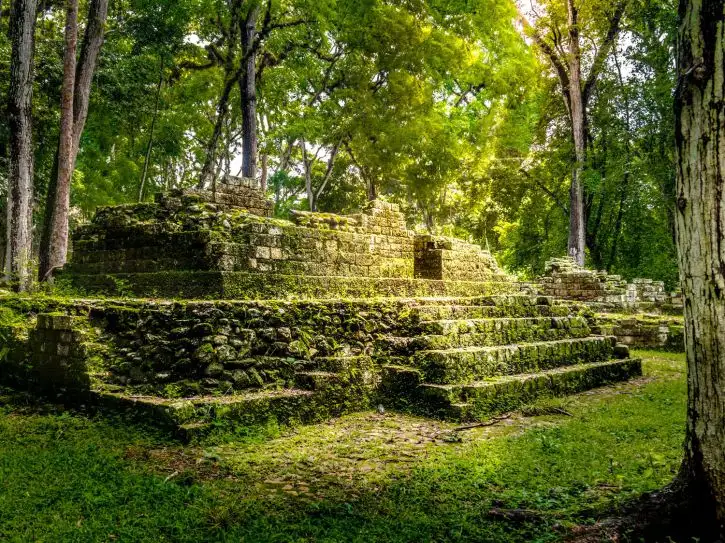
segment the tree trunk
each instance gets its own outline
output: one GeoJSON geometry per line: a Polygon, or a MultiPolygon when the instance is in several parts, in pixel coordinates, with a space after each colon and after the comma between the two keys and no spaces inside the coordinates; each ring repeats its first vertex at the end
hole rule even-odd
{"type": "Polygon", "coordinates": [[[159,80],[157,85],[154,109],[152,120],[149,132],[149,139],[146,152],[139,191],[139,197],[138,201],[142,202],[144,197],[145,187],[153,145],[155,128],[158,117],[161,92],[163,84],[164,63],[163,58],[160,64],[159,80]]]}
{"type": "Polygon", "coordinates": [[[10,164],[8,182],[7,225],[7,236],[5,266],[5,278],[18,290],[23,291],[28,288],[30,281],[29,267],[32,245],[33,162],[32,135],[32,106],[34,38],[37,4],[37,0],[15,0],[12,5],[11,22],[12,44],[8,114],[10,133],[10,164]]]}
{"type": "Polygon", "coordinates": [[[225,120],[228,113],[230,95],[234,87],[235,82],[234,78],[227,75],[222,93],[217,104],[217,110],[215,123],[211,138],[207,144],[205,155],[205,160],[200,175],[198,187],[202,188],[214,180],[215,175],[216,151],[221,138],[225,120]]]}
{"type": "Polygon", "coordinates": [[[89,5],[87,22],[76,75],[74,103],[74,134],[73,157],[74,163],[79,151],[80,141],[85,125],[88,113],[91,87],[105,35],[105,29],[108,10],[109,0],[92,0],[89,5]]]}
{"type": "Polygon", "coordinates": [[[315,193],[312,186],[312,170],[314,159],[308,159],[307,147],[303,139],[300,144],[302,152],[303,163],[305,179],[305,189],[310,211],[315,212],[316,210],[316,202],[315,193]]]}
{"type": "Polygon", "coordinates": [[[54,185],[49,186],[46,215],[50,215],[50,236],[44,239],[45,243],[41,244],[39,279],[44,282],[56,265],[63,266],[68,240],[68,220],[70,201],[70,188],[74,167],[73,147],[74,141],[74,105],[78,25],[78,0],[66,0],[66,11],[64,68],[61,92],[61,113],[57,165],[57,178],[54,185]]]}
{"type": "Polygon", "coordinates": [[[262,192],[266,194],[268,182],[268,156],[266,153],[261,156],[261,177],[260,184],[262,192]]]}
{"type": "Polygon", "coordinates": [[[677,201],[676,223],[680,273],[685,299],[686,346],[688,370],[688,417],[684,459],[680,479],[685,484],[695,512],[702,517],[702,524],[712,528],[713,536],[725,537],[725,392],[723,388],[725,380],[725,179],[723,169],[725,153],[725,108],[725,2],[721,0],[681,0],[680,7],[678,70],[679,76],[676,101],[677,201]]]}
{"type": "Polygon", "coordinates": [[[576,261],[579,265],[583,266],[585,262],[585,241],[586,227],[584,207],[583,175],[586,156],[585,123],[585,106],[582,92],[580,39],[578,25],[578,12],[573,0],[568,0],[570,56],[569,61],[570,75],[570,97],[572,129],[575,155],[575,162],[573,167],[570,194],[570,226],[568,246],[568,252],[576,261]]]}
{"type": "Polygon", "coordinates": [[[108,8],[108,0],[92,0],[89,5],[87,21],[79,62],[76,60],[77,40],[78,0],[68,0],[67,5],[66,30],[66,44],[64,56],[64,72],[61,96],[61,123],[55,170],[49,184],[44,222],[40,248],[39,279],[44,282],[51,277],[54,270],[62,267],[67,261],[69,230],[70,189],[81,139],[88,113],[91,88],[93,77],[104,38],[104,32],[108,8]]]}
{"type": "Polygon", "coordinates": [[[257,33],[257,20],[260,7],[256,6],[251,8],[246,20],[244,28],[241,33],[242,47],[245,64],[239,81],[242,113],[243,151],[243,163],[242,176],[255,179],[257,171],[257,106],[256,85],[257,81],[256,72],[256,53],[254,44],[257,33]]]}

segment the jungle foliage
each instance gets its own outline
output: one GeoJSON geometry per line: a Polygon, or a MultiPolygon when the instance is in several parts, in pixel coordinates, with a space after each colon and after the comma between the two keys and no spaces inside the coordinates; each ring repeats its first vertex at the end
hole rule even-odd
{"type": "MultiPolygon", "coordinates": [[[[104,44],[92,87],[90,109],[73,178],[71,223],[87,220],[98,205],[133,202],[167,188],[195,186],[206,159],[230,65],[240,61],[239,45],[229,39],[233,11],[260,8],[256,79],[259,169],[280,217],[297,208],[346,213],[359,208],[367,198],[378,196],[402,204],[413,228],[467,237],[490,247],[508,269],[531,276],[542,271],[545,259],[566,252],[568,228],[568,193],[573,149],[566,111],[555,73],[522,27],[517,6],[512,1],[487,0],[111,0],[104,44]]],[[[584,169],[588,264],[630,277],[644,276],[676,283],[672,209],[674,180],[672,104],[676,10],[673,0],[630,0],[613,51],[606,60],[588,110],[587,162],[584,169]]],[[[63,51],[63,2],[40,1],[36,34],[33,114],[35,161],[35,219],[38,232],[58,145],[63,51]]],[[[237,174],[241,168],[242,108],[239,88],[232,90],[214,160],[215,175],[237,174]]],[[[605,31],[611,2],[595,0],[579,14],[588,32],[596,36],[605,31]]],[[[557,19],[565,3],[558,0],[537,2],[534,23],[541,29],[557,19]]],[[[0,72],[9,73],[8,8],[0,5],[0,72]]],[[[4,114],[0,116],[0,187],[7,186],[9,128],[4,114]]],[[[0,78],[0,103],[7,104],[8,78],[0,78]]],[[[592,62],[592,51],[584,50],[583,63],[592,62]]]]}

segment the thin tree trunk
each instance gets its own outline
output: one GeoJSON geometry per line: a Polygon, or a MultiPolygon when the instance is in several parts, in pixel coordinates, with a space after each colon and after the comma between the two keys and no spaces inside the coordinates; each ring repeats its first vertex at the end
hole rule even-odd
{"type": "Polygon", "coordinates": [[[583,266],[585,262],[585,241],[586,227],[584,205],[583,176],[586,157],[585,122],[585,106],[582,92],[580,39],[578,25],[578,11],[573,0],[568,0],[569,32],[569,43],[570,51],[569,66],[571,114],[573,139],[575,155],[575,162],[573,167],[570,194],[570,226],[568,246],[569,255],[573,257],[579,265],[583,266]]]}
{"type": "Polygon", "coordinates": [[[625,127],[626,131],[625,152],[626,168],[620,188],[620,195],[618,209],[610,255],[607,269],[611,270],[614,264],[617,254],[619,241],[623,225],[625,204],[629,193],[631,150],[630,138],[631,128],[630,102],[629,97],[624,85],[624,81],[621,67],[616,49],[613,56],[616,65],[620,87],[625,99],[625,127]]]}
{"type": "Polygon", "coordinates": [[[310,211],[316,211],[316,200],[314,191],[312,186],[311,171],[314,160],[308,159],[308,155],[306,145],[304,140],[301,140],[300,145],[302,152],[303,163],[305,179],[305,188],[310,211]]]}
{"type": "Polygon", "coordinates": [[[267,189],[268,179],[268,156],[266,153],[261,156],[261,188],[262,192],[266,193],[267,189]]]}
{"type": "Polygon", "coordinates": [[[678,67],[679,80],[676,96],[677,204],[676,223],[680,273],[685,299],[685,330],[688,373],[688,416],[684,460],[680,475],[692,503],[692,511],[701,518],[701,526],[711,527],[712,539],[725,536],[725,394],[725,228],[725,130],[725,110],[722,106],[725,100],[725,1],[682,0],[680,4],[678,67]]]}
{"type": "Polygon", "coordinates": [[[108,8],[108,0],[92,0],[89,5],[87,22],[79,60],[76,61],[78,5],[77,0],[68,0],[68,7],[66,31],[66,48],[64,56],[64,72],[61,111],[61,129],[54,173],[49,184],[44,222],[40,248],[39,279],[46,282],[52,275],[53,271],[65,265],[67,259],[69,230],[70,189],[81,139],[88,113],[91,88],[93,78],[103,41],[108,8]]]}
{"type": "Polygon", "coordinates": [[[79,151],[81,137],[85,126],[89,108],[90,95],[93,78],[102,46],[104,42],[109,0],[91,0],[88,11],[87,23],[77,68],[74,103],[74,131],[73,160],[75,161],[79,151]]]}
{"type": "Polygon", "coordinates": [[[235,79],[227,74],[223,90],[217,105],[216,119],[212,135],[207,145],[205,153],[205,161],[202,168],[198,185],[199,189],[205,187],[209,182],[213,181],[216,161],[216,152],[223,130],[225,121],[228,113],[230,96],[235,84],[235,79]]]}
{"type": "Polygon", "coordinates": [[[163,57],[160,64],[160,69],[159,80],[157,85],[156,92],[154,111],[149,133],[149,139],[145,156],[143,171],[139,191],[139,202],[143,201],[145,187],[150,161],[154,138],[154,132],[158,117],[161,92],[163,84],[164,64],[163,57]]]}
{"type": "Polygon", "coordinates": [[[258,136],[257,132],[256,59],[256,53],[254,45],[257,34],[257,21],[260,7],[256,6],[251,8],[246,20],[244,28],[241,34],[242,48],[245,64],[239,81],[242,115],[242,129],[243,163],[242,176],[255,179],[257,171],[257,158],[258,136]]]}
{"type": "Polygon", "coordinates": [[[37,4],[36,0],[15,0],[12,5],[11,22],[12,43],[8,113],[10,133],[10,163],[8,183],[7,222],[7,236],[5,266],[5,279],[11,282],[16,289],[22,291],[27,290],[31,279],[29,268],[32,245],[31,226],[32,222],[33,180],[32,118],[33,67],[34,38],[37,4]]]}

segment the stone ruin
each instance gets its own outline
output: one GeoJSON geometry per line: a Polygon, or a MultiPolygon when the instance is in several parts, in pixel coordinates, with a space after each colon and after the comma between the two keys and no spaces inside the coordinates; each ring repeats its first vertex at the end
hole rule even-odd
{"type": "Polygon", "coordinates": [[[79,294],[72,298],[6,297],[0,301],[0,310],[14,317],[0,320],[0,332],[7,340],[7,355],[0,365],[0,381],[128,411],[142,420],[167,426],[187,436],[206,432],[222,423],[253,424],[269,421],[312,421],[378,405],[456,420],[481,420],[541,397],[574,393],[641,374],[641,363],[611,336],[592,334],[595,323],[581,303],[541,295],[503,273],[490,253],[462,240],[422,235],[409,231],[397,206],[378,201],[353,216],[298,212],[288,221],[271,218],[261,193],[252,183],[226,179],[211,191],[175,191],[157,197],[154,203],[100,208],[91,223],[74,232],[72,260],[58,279],[61,286],[79,294]]]}
{"type": "Polygon", "coordinates": [[[684,351],[683,299],[681,293],[667,293],[663,282],[646,279],[634,279],[630,284],[617,275],[610,275],[604,271],[595,271],[581,267],[571,257],[553,259],[546,263],[544,276],[537,280],[537,289],[542,294],[564,299],[583,302],[597,313],[597,323],[594,328],[596,333],[614,335],[622,343],[635,348],[654,348],[677,351],[684,351]]]}

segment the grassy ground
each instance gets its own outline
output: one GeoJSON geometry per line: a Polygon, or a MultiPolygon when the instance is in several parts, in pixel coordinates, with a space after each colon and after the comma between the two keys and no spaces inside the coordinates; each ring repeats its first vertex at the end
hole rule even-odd
{"type": "Polygon", "coordinates": [[[22,405],[16,398],[0,398],[0,541],[252,541],[256,542],[319,541],[558,541],[624,501],[669,483],[680,461],[685,413],[684,356],[652,352],[637,354],[645,359],[645,377],[632,383],[590,392],[567,400],[540,402],[491,426],[463,429],[454,425],[390,413],[362,413],[318,425],[289,429],[268,428],[246,435],[220,437],[202,444],[183,446],[128,423],[84,416],[47,406],[22,405]]]}

